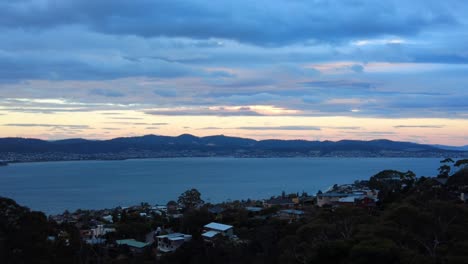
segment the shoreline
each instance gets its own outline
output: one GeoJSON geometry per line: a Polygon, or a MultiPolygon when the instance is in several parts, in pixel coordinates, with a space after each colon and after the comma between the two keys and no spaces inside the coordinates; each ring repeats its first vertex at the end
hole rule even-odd
{"type": "Polygon", "coordinates": [[[224,159],[297,159],[295,158],[304,159],[357,159],[361,158],[370,159],[388,159],[411,158],[415,159],[436,158],[444,158],[449,157],[457,159],[464,158],[468,158],[468,152],[463,155],[454,155],[450,156],[444,155],[429,155],[425,156],[417,155],[398,156],[392,155],[385,155],[377,156],[379,155],[346,156],[342,155],[318,156],[309,156],[305,155],[291,156],[287,155],[283,156],[241,156],[229,155],[223,156],[219,155],[213,156],[172,156],[150,157],[139,157],[119,158],[111,159],[113,158],[101,159],[97,158],[83,159],[61,159],[39,160],[41,159],[33,160],[21,160],[5,161],[5,165],[0,165],[0,167],[7,167],[13,164],[45,163],[54,162],[69,162],[92,161],[120,161],[143,160],[159,160],[182,159],[217,159],[215,158],[224,159]]]}

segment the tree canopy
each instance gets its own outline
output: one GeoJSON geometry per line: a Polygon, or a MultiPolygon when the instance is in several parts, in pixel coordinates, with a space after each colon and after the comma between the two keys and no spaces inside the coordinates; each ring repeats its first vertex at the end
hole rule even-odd
{"type": "Polygon", "coordinates": [[[205,203],[204,202],[201,198],[201,194],[198,190],[193,188],[193,189],[188,190],[181,194],[178,199],[178,204],[185,209],[191,209],[196,208],[201,206],[205,203]]]}

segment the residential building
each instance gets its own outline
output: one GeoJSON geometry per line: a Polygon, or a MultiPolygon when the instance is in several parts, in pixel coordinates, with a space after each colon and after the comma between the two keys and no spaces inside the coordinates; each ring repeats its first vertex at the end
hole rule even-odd
{"type": "Polygon", "coordinates": [[[124,239],[122,240],[116,240],[117,245],[122,246],[128,246],[131,252],[136,253],[141,253],[151,244],[149,243],[148,243],[137,241],[134,239],[124,239]]]}
{"type": "Polygon", "coordinates": [[[351,195],[347,193],[346,193],[326,192],[328,193],[318,193],[317,196],[317,206],[322,207],[326,205],[332,205],[338,203],[341,198],[345,198],[351,195]]]}
{"type": "Polygon", "coordinates": [[[278,216],[279,218],[284,220],[288,220],[291,222],[295,221],[300,218],[304,216],[304,211],[300,210],[288,209],[284,209],[286,210],[281,210],[278,212],[278,216]]]}
{"type": "Polygon", "coordinates": [[[272,198],[263,202],[263,204],[265,208],[269,208],[275,206],[286,207],[291,208],[298,203],[299,200],[297,199],[285,197],[279,197],[275,198],[272,198]]]}
{"type": "Polygon", "coordinates": [[[163,253],[172,252],[176,250],[183,244],[188,241],[192,240],[192,236],[190,235],[179,233],[171,233],[173,234],[161,235],[157,236],[157,247],[159,252],[163,253]]]}
{"type": "Polygon", "coordinates": [[[219,235],[221,236],[228,237],[230,238],[234,236],[233,230],[233,226],[214,222],[213,222],[204,226],[204,232],[202,235],[206,240],[210,240],[219,235]]]}

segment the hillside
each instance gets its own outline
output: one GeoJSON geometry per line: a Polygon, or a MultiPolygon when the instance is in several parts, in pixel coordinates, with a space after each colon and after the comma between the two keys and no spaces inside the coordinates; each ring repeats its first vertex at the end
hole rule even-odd
{"type": "Polygon", "coordinates": [[[23,138],[0,138],[0,160],[15,161],[75,160],[80,159],[116,159],[162,157],[221,156],[254,157],[331,156],[360,157],[421,157],[466,156],[467,152],[441,149],[433,146],[407,142],[399,142],[381,139],[382,140],[361,141],[357,140],[325,141],[289,140],[257,140],[219,135],[203,137],[198,137],[187,134],[174,137],[153,135],[148,135],[137,137],[126,137],[104,140],[70,139],[51,141],[23,138]]]}

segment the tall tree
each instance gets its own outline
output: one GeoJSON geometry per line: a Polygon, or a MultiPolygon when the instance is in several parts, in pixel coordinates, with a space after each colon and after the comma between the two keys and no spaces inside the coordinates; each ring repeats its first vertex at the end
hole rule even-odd
{"type": "Polygon", "coordinates": [[[447,158],[445,159],[440,161],[441,165],[442,164],[438,169],[439,173],[437,177],[440,178],[448,178],[451,170],[451,166],[449,164],[454,162],[451,158],[447,158]]]}
{"type": "Polygon", "coordinates": [[[179,196],[178,201],[179,205],[183,207],[185,209],[191,209],[196,208],[204,204],[204,202],[201,198],[201,194],[198,190],[193,188],[193,189],[188,190],[183,193],[179,196]]]}

